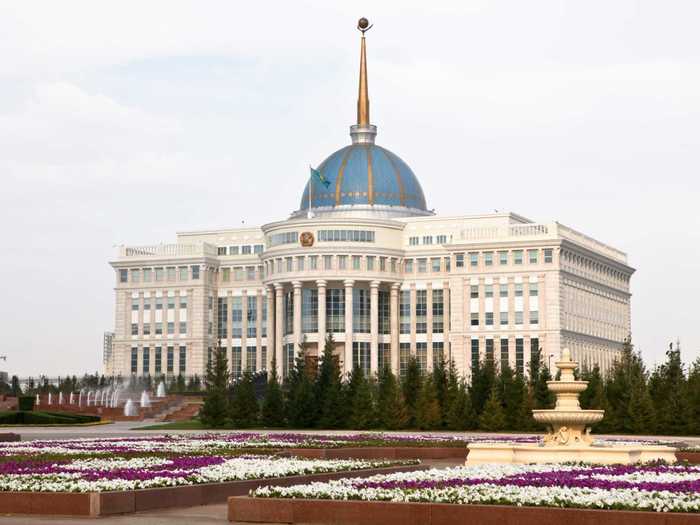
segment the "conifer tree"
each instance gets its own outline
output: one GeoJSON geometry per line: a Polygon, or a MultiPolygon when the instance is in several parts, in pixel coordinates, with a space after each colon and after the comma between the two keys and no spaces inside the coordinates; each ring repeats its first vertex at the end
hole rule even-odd
{"type": "Polygon", "coordinates": [[[232,398],[230,403],[231,419],[232,425],[236,428],[250,428],[258,425],[259,411],[259,405],[255,395],[255,391],[253,383],[253,377],[251,372],[246,370],[239,381],[234,386],[232,392],[232,398]]]}
{"type": "Polygon", "coordinates": [[[331,334],[327,335],[320,365],[314,386],[314,392],[315,406],[317,411],[316,422],[316,428],[339,428],[343,426],[344,420],[342,380],[338,360],[333,354],[334,342],[331,334]]]}
{"type": "Polygon", "coordinates": [[[401,383],[403,395],[408,417],[408,428],[416,428],[416,407],[422,383],[422,375],[417,361],[415,357],[410,357],[405,376],[401,383]]]}
{"type": "Polygon", "coordinates": [[[403,428],[407,425],[408,417],[402,394],[396,378],[389,367],[385,366],[379,371],[377,393],[377,417],[380,428],[391,430],[395,430],[403,428]]]}
{"type": "Polygon", "coordinates": [[[470,388],[470,395],[475,412],[479,415],[483,412],[486,403],[496,382],[496,375],[493,360],[488,360],[483,362],[478,362],[472,370],[472,378],[470,388]]]}
{"type": "Polygon", "coordinates": [[[479,429],[487,431],[499,431],[504,430],[506,422],[501,400],[500,398],[498,386],[494,382],[489,396],[484,406],[482,413],[479,417],[479,429]]]}
{"type": "MultiPolygon", "coordinates": [[[[584,371],[581,375],[582,380],[588,381],[587,388],[580,394],[579,401],[582,409],[595,409],[608,411],[609,407],[607,402],[606,391],[606,383],[601,374],[600,367],[596,364],[591,371],[584,371]]],[[[612,427],[605,418],[593,427],[596,432],[609,432],[612,427]]]]}
{"type": "Polygon", "coordinates": [[[438,360],[435,361],[432,373],[432,382],[434,387],[435,393],[439,408],[440,416],[440,423],[436,428],[444,427],[445,426],[449,409],[449,396],[448,373],[447,365],[441,355],[438,360]]]}
{"type": "Polygon", "coordinates": [[[285,383],[286,397],[286,412],[289,425],[294,428],[309,428],[314,426],[315,414],[314,405],[313,384],[310,378],[310,372],[307,367],[305,344],[303,343],[299,345],[299,352],[294,362],[294,366],[288,373],[287,379],[285,383]]]}
{"type": "Polygon", "coordinates": [[[690,367],[688,378],[688,398],[690,407],[689,414],[689,418],[688,433],[692,435],[700,435],[700,356],[693,363],[690,367]]]}
{"type": "Polygon", "coordinates": [[[499,388],[503,407],[504,407],[505,429],[516,430],[526,428],[528,415],[525,411],[527,407],[526,390],[525,382],[521,373],[514,374],[508,365],[504,363],[499,378],[499,388]]]}
{"type": "Polygon", "coordinates": [[[666,361],[661,365],[657,367],[652,375],[653,379],[650,383],[652,400],[656,403],[657,427],[659,433],[674,435],[687,434],[691,425],[689,421],[691,410],[688,397],[687,381],[680,353],[680,349],[671,345],[666,353],[666,361]]]}
{"type": "Polygon", "coordinates": [[[447,425],[450,430],[471,430],[477,427],[476,415],[474,411],[467,387],[464,382],[460,382],[457,388],[456,394],[450,406],[448,417],[447,425]]]}
{"type": "Polygon", "coordinates": [[[229,379],[228,363],[225,349],[221,347],[220,341],[214,350],[212,360],[207,364],[206,383],[206,394],[205,401],[200,411],[200,419],[203,424],[215,428],[220,428],[226,425],[228,421],[229,409],[228,395],[227,391],[229,379]]]}
{"type": "Polygon", "coordinates": [[[416,426],[422,430],[434,430],[441,426],[442,420],[440,406],[438,400],[438,395],[432,375],[428,375],[423,381],[416,406],[416,426]]]}
{"type": "Polygon", "coordinates": [[[372,389],[369,382],[360,366],[356,366],[351,373],[349,383],[350,402],[349,405],[350,408],[348,422],[349,427],[355,429],[367,429],[371,427],[375,421],[374,412],[374,404],[372,396],[372,389]]]}
{"type": "Polygon", "coordinates": [[[285,423],[284,414],[284,400],[282,390],[278,378],[276,367],[276,360],[273,356],[269,379],[266,388],[261,417],[263,425],[267,427],[283,427],[285,423]]]}

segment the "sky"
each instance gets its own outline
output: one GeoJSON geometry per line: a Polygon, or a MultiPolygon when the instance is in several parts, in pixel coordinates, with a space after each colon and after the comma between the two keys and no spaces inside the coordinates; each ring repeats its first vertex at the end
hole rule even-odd
{"type": "Polygon", "coordinates": [[[8,358],[0,367],[18,375],[82,373],[101,369],[102,334],[114,325],[114,245],[174,242],[176,231],[257,225],[286,218],[298,206],[309,168],[349,142],[348,127],[355,119],[359,49],[356,19],[366,15],[374,25],[367,38],[371,117],[380,130],[376,142],[401,155],[420,179],[430,208],[445,216],[511,211],[539,222],[556,220],[626,252],[636,272],[632,279],[632,339],[650,366],[662,359],[670,341],[680,339],[685,362],[700,357],[700,262],[700,32],[700,3],[693,1],[412,1],[294,2],[166,1],[5,1],[0,1],[0,249],[2,354],[8,358]]]}

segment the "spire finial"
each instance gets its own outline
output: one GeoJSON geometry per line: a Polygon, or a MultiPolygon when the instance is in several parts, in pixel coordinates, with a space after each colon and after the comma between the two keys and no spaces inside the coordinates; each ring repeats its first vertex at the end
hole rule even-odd
{"type": "Polygon", "coordinates": [[[358,102],[357,117],[357,125],[364,127],[368,126],[370,122],[369,102],[366,59],[365,32],[372,28],[367,19],[363,17],[358,20],[357,29],[362,32],[361,47],[360,70],[358,102]]]}
{"type": "Polygon", "coordinates": [[[370,115],[368,89],[365,37],[365,32],[373,27],[365,17],[358,19],[357,29],[362,33],[361,44],[360,71],[358,100],[357,105],[357,124],[351,127],[351,136],[354,143],[373,143],[376,132],[376,127],[370,124],[370,115]]]}

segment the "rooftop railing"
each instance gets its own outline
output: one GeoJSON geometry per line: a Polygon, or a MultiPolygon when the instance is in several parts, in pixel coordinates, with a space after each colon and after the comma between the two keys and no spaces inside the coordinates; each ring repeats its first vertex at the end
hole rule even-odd
{"type": "Polygon", "coordinates": [[[119,246],[119,258],[137,258],[160,257],[182,257],[213,256],[217,256],[217,247],[207,243],[200,243],[196,244],[164,244],[145,246],[119,246]]]}

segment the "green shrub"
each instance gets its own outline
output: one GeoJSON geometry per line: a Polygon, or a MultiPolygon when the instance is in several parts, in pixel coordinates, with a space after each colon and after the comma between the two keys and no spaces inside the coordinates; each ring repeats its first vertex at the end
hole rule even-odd
{"type": "Polygon", "coordinates": [[[68,425],[84,423],[98,422],[101,418],[98,416],[77,414],[49,412],[23,411],[10,411],[6,412],[0,412],[0,424],[7,425],[68,425]]]}
{"type": "Polygon", "coordinates": [[[31,396],[20,396],[18,399],[18,411],[32,411],[34,407],[35,401],[35,397],[31,396]]]}

